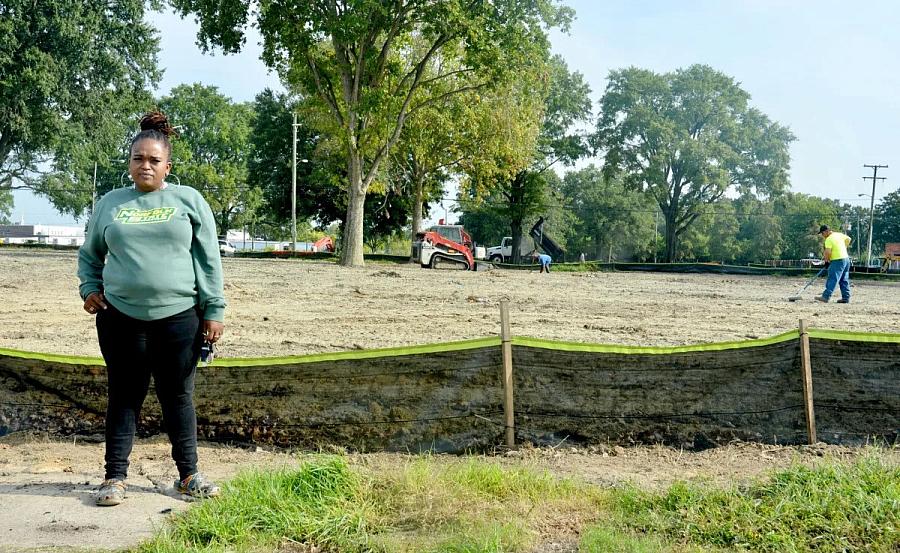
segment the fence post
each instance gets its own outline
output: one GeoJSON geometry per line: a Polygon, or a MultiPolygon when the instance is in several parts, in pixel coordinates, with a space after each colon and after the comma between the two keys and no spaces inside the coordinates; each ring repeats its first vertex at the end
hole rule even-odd
{"type": "Polygon", "coordinates": [[[503,402],[505,426],[505,436],[506,446],[510,448],[515,447],[514,407],[513,396],[513,370],[509,310],[509,299],[501,299],[500,303],[501,325],[501,346],[503,373],[503,402]]]}
{"type": "Polygon", "coordinates": [[[801,364],[804,404],[808,437],[808,443],[811,445],[817,443],[813,396],[811,366],[809,337],[805,320],[800,318],[799,325],[801,364]]]}

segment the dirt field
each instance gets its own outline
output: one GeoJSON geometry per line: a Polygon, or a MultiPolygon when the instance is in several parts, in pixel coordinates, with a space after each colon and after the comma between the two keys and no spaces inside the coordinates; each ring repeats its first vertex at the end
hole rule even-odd
{"type": "MultiPolygon", "coordinates": [[[[627,273],[562,273],[540,274],[535,271],[458,272],[425,270],[416,266],[373,264],[361,269],[345,269],[328,262],[236,259],[224,259],[228,307],[225,334],[220,344],[220,357],[263,357],[453,341],[498,334],[500,298],[510,298],[513,334],[579,342],[648,345],[672,345],[726,341],[769,336],[795,328],[802,317],[813,327],[844,330],[900,332],[900,283],[855,281],[851,305],[819,304],[811,300],[825,286],[821,280],[805,292],[802,302],[785,301],[803,286],[805,278],[627,273]]],[[[75,252],[0,250],[0,347],[66,354],[99,356],[92,317],[83,311],[78,297],[75,252]]]]}
{"type": "MultiPolygon", "coordinates": [[[[803,302],[786,302],[806,282],[803,278],[625,273],[452,272],[383,264],[350,270],[323,262],[225,259],[226,293],[229,306],[220,356],[263,357],[440,342],[487,336],[499,332],[499,299],[510,298],[513,334],[570,341],[646,345],[676,345],[764,337],[795,328],[802,317],[812,326],[845,330],[900,332],[900,283],[856,282],[851,305],[813,303],[822,281],[806,291],[803,302]]],[[[102,443],[60,442],[13,434],[0,439],[0,512],[11,513],[0,526],[0,551],[110,549],[134,544],[152,534],[170,512],[187,506],[171,493],[175,472],[164,438],[138,444],[133,455],[128,502],[112,510],[93,507],[91,495],[102,477],[102,443]]],[[[750,444],[734,444],[702,452],[689,452],[660,447],[525,450],[502,458],[506,463],[533,466],[603,485],[631,481],[642,486],[660,487],[680,478],[724,483],[742,481],[795,462],[814,464],[825,455],[852,459],[860,450],[833,446],[787,447],[750,444]]],[[[99,356],[92,318],[83,311],[78,297],[75,252],[0,250],[0,347],[31,351],[99,356]]],[[[250,466],[275,466],[296,461],[290,454],[206,446],[201,451],[201,468],[220,481],[250,466]]],[[[404,461],[401,455],[377,454],[352,457],[363,466],[382,466],[404,461]]],[[[546,551],[574,551],[571,539],[560,541],[548,536],[546,551]]]]}

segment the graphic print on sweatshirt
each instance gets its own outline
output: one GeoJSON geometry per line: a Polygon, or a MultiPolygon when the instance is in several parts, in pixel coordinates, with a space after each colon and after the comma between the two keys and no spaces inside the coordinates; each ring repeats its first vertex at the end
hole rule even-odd
{"type": "Polygon", "coordinates": [[[151,209],[143,210],[132,208],[121,208],[114,219],[123,224],[141,224],[162,223],[170,221],[178,209],[174,207],[160,207],[151,209]]]}

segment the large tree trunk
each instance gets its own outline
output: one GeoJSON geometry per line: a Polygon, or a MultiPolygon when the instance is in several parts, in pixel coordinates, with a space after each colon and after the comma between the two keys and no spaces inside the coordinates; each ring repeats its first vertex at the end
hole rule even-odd
{"type": "Polygon", "coordinates": [[[509,203],[510,223],[512,242],[511,262],[517,264],[521,262],[521,253],[522,229],[523,217],[521,205],[523,203],[524,189],[524,183],[527,171],[519,171],[515,176],[510,186],[510,190],[507,199],[509,203]]]}
{"type": "MultiPolygon", "coordinates": [[[[413,209],[413,213],[411,227],[411,242],[414,242],[418,233],[420,232],[421,228],[423,212],[424,184],[424,176],[418,175],[414,177],[415,181],[415,185],[413,209]]],[[[410,258],[411,261],[415,261],[411,251],[410,258]]]]}
{"type": "Polygon", "coordinates": [[[665,217],[665,243],[666,247],[665,256],[665,262],[669,263],[673,263],[676,257],[677,237],[677,231],[676,222],[677,212],[674,208],[664,211],[665,217]]]}
{"type": "Polygon", "coordinates": [[[223,208],[221,212],[221,218],[218,222],[218,231],[219,235],[225,237],[231,225],[231,210],[223,208]]]}
{"type": "Polygon", "coordinates": [[[511,263],[517,264],[521,262],[520,258],[521,258],[520,254],[522,237],[522,220],[513,220],[510,226],[511,230],[512,242],[511,263]]]}
{"type": "Polygon", "coordinates": [[[350,152],[348,167],[348,175],[349,179],[348,194],[349,198],[343,235],[342,251],[340,261],[340,265],[347,267],[364,267],[363,249],[364,239],[364,207],[366,192],[363,185],[361,168],[362,164],[361,155],[357,152],[350,152]]]}

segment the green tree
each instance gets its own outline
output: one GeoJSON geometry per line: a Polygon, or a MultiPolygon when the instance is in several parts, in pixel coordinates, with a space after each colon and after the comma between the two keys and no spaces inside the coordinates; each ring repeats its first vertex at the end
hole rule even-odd
{"type": "Polygon", "coordinates": [[[900,190],[896,190],[882,198],[876,207],[874,216],[875,222],[873,226],[873,256],[880,255],[883,253],[886,244],[900,242],[900,190]]]}
{"type": "MultiPolygon", "coordinates": [[[[534,64],[530,77],[535,83],[528,85],[529,75],[522,75],[518,84],[510,89],[511,97],[507,96],[503,104],[518,106],[519,113],[513,113],[508,128],[521,129],[511,135],[525,138],[516,142],[509,141],[505,148],[513,148],[520,157],[520,163],[511,163],[506,149],[497,149],[506,161],[498,163],[505,171],[475,172],[468,193],[475,198],[484,195],[501,198],[501,203],[492,204],[508,222],[513,244],[513,263],[519,263],[520,246],[526,222],[548,209],[551,196],[548,186],[554,179],[548,172],[554,164],[570,165],[589,152],[587,138],[572,128],[589,120],[591,114],[590,89],[579,72],[570,72],[561,57],[555,56],[545,64],[534,64]],[[539,121],[531,148],[526,147],[535,118],[539,121]]],[[[489,131],[496,134],[496,126],[489,131]]]]}
{"type": "MultiPolygon", "coordinates": [[[[120,0],[114,3],[67,0],[4,0],[0,5],[0,107],[0,190],[29,189],[48,198],[58,210],[80,216],[91,202],[94,161],[102,167],[110,167],[113,159],[121,157],[121,143],[138,114],[150,101],[148,89],[161,76],[156,66],[158,40],[155,30],[144,21],[146,3],[142,0],[120,0]]],[[[156,1],[148,3],[152,7],[159,7],[156,1]]]]}
{"type": "MultiPolygon", "coordinates": [[[[281,224],[289,224],[292,217],[292,134],[293,115],[298,109],[295,101],[285,94],[275,94],[271,89],[266,89],[256,96],[253,107],[254,115],[250,139],[251,151],[248,162],[248,184],[263,191],[263,204],[257,214],[258,218],[281,224]]],[[[326,221],[333,220],[333,214],[319,211],[325,196],[313,178],[313,169],[320,165],[315,158],[318,138],[314,130],[302,120],[298,120],[297,133],[297,191],[296,198],[297,216],[299,220],[317,217],[326,221]]],[[[329,188],[327,195],[333,194],[334,190],[329,188]]]]}
{"type": "Polygon", "coordinates": [[[625,187],[621,182],[608,180],[597,167],[591,165],[583,169],[566,173],[562,179],[561,194],[563,201],[571,209],[574,219],[570,225],[571,233],[568,243],[573,252],[585,253],[586,258],[607,260],[625,257],[644,258],[652,253],[654,229],[653,206],[642,193],[625,187]]]}
{"type": "Polygon", "coordinates": [[[834,228],[840,228],[840,221],[839,214],[841,210],[837,201],[799,193],[788,193],[782,195],[775,200],[775,212],[781,220],[783,250],[781,258],[786,259],[798,259],[807,258],[811,253],[815,257],[821,257],[823,250],[821,237],[817,234],[820,224],[826,224],[834,228]]]}
{"type": "MultiPolygon", "coordinates": [[[[847,233],[852,239],[852,243],[848,251],[853,258],[860,262],[865,262],[870,212],[868,206],[853,206],[847,205],[844,209],[841,218],[842,222],[849,226],[849,230],[847,233]]],[[[873,233],[873,241],[876,239],[873,233]]]]}
{"type": "MultiPolygon", "coordinates": [[[[346,166],[342,161],[340,150],[334,147],[334,142],[321,137],[307,121],[308,111],[302,102],[265,90],[256,97],[254,104],[254,122],[251,134],[251,151],[248,164],[248,184],[263,191],[263,204],[251,225],[270,230],[273,234],[283,232],[289,238],[292,211],[291,194],[292,123],[294,112],[303,116],[298,119],[297,138],[297,166],[296,205],[299,231],[312,220],[320,228],[337,221],[342,228],[347,204],[347,191],[345,186],[346,166]]],[[[370,201],[366,202],[365,235],[370,248],[396,233],[408,223],[409,200],[392,188],[378,187],[377,191],[369,191],[370,201]]]]}
{"type": "Polygon", "coordinates": [[[341,264],[363,265],[364,206],[369,187],[379,174],[380,166],[398,140],[406,120],[417,111],[442,100],[442,96],[417,95],[430,82],[455,77],[460,71],[479,76],[476,82],[445,93],[454,94],[490,86],[514,75],[528,60],[549,50],[544,26],[568,23],[570,10],[556,6],[555,0],[526,0],[490,2],[411,0],[310,0],[305,2],[287,3],[266,0],[251,11],[252,3],[235,0],[170,0],[183,15],[195,14],[200,22],[199,42],[204,46],[221,45],[227,53],[241,49],[244,29],[253,15],[264,39],[264,61],[278,72],[287,83],[319,102],[329,117],[328,125],[345,151],[348,199],[341,264]],[[423,79],[428,63],[442,55],[446,47],[462,52],[463,67],[423,79]],[[402,59],[396,54],[408,45],[413,35],[429,43],[418,59],[402,59]]]}
{"type": "Polygon", "coordinates": [[[462,199],[459,204],[460,216],[459,221],[471,235],[476,244],[490,246],[499,245],[503,237],[507,235],[509,226],[505,213],[497,209],[497,205],[503,205],[504,201],[498,194],[489,197],[481,198],[477,201],[462,199]]]}
{"type": "Polygon", "coordinates": [[[10,220],[9,218],[12,212],[14,205],[14,199],[10,190],[0,189],[0,224],[9,224],[10,220]]]}
{"type": "Polygon", "coordinates": [[[249,104],[235,103],[217,91],[217,87],[197,83],[192,85],[179,85],[159,102],[160,109],[169,117],[179,134],[178,138],[172,141],[173,174],[184,184],[197,188],[209,203],[221,234],[232,228],[239,228],[245,223],[253,220],[255,212],[262,202],[262,190],[248,185],[248,155],[250,151],[250,136],[254,112],[249,104]]]}
{"type": "MultiPolygon", "coordinates": [[[[443,97],[442,101],[429,104],[410,116],[405,123],[399,139],[389,158],[389,186],[399,192],[410,196],[412,209],[411,218],[410,239],[414,240],[421,229],[423,217],[427,214],[429,204],[441,200],[453,172],[458,171],[458,164],[465,158],[471,159],[484,154],[473,128],[477,121],[479,98],[475,91],[456,94],[447,94],[466,85],[463,81],[469,80],[469,85],[478,85],[464,71],[453,77],[429,82],[421,92],[428,97],[443,97]]],[[[458,56],[448,50],[439,60],[434,59],[428,64],[425,75],[426,81],[448,69],[451,64],[456,64],[458,69],[465,69],[458,56]]],[[[414,39],[413,58],[421,57],[417,50],[430,45],[414,39]]]]}
{"type": "Polygon", "coordinates": [[[610,175],[624,173],[623,181],[630,187],[648,192],[661,209],[665,222],[666,262],[676,260],[678,239],[703,212],[704,206],[715,203],[732,187],[743,193],[754,193],[764,196],[776,194],[786,188],[789,165],[788,145],[795,139],[788,129],[770,120],[762,112],[748,106],[749,96],[732,78],[703,65],[695,65],[665,75],[637,68],[611,71],[606,91],[601,100],[601,112],[594,141],[605,153],[604,171],[610,175]]]}
{"type": "Polygon", "coordinates": [[[741,244],[738,238],[740,226],[735,207],[729,198],[723,198],[712,204],[702,206],[700,214],[692,225],[681,236],[676,261],[685,261],[718,262],[733,263],[741,253],[741,244]]]}
{"type": "Polygon", "coordinates": [[[495,210],[506,228],[499,233],[501,237],[512,232],[517,260],[522,231],[522,221],[532,213],[540,212],[546,200],[545,179],[526,173],[534,160],[546,90],[542,90],[539,74],[535,70],[523,74],[521,79],[502,88],[480,96],[473,105],[474,125],[472,131],[472,139],[479,149],[479,155],[467,157],[461,162],[462,174],[458,196],[461,210],[495,210]]]}
{"type": "Polygon", "coordinates": [[[524,238],[524,229],[525,221],[546,209],[549,202],[547,180],[550,173],[535,172],[523,170],[514,175],[513,179],[500,181],[499,194],[494,195],[500,202],[487,204],[488,208],[494,210],[502,221],[506,223],[506,230],[512,238],[512,263],[520,263],[521,243],[524,238]]]}
{"type": "Polygon", "coordinates": [[[777,259],[781,257],[784,246],[782,232],[782,220],[776,215],[774,200],[761,200],[752,195],[747,194],[740,197],[733,202],[740,227],[737,236],[740,246],[740,251],[735,261],[742,263],[762,263],[768,260],[777,259]]]}

